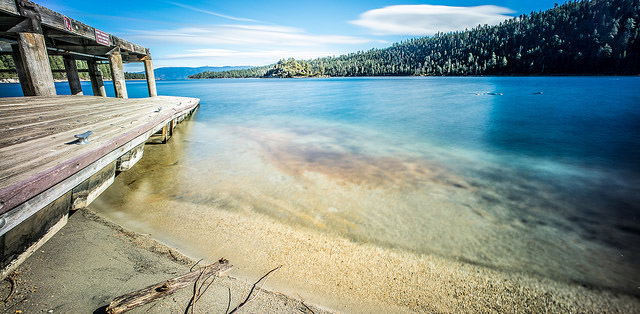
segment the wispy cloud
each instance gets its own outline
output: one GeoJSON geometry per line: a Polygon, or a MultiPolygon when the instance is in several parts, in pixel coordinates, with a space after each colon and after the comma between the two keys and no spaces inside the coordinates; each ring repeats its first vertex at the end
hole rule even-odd
{"type": "Polygon", "coordinates": [[[154,40],[165,42],[173,42],[187,44],[202,45],[241,45],[245,46],[268,45],[291,46],[318,46],[330,44],[360,44],[374,42],[384,42],[366,38],[337,35],[321,35],[309,34],[300,29],[282,26],[260,25],[213,25],[205,27],[193,27],[163,30],[130,30],[128,37],[133,39],[154,40]]]}
{"type": "Polygon", "coordinates": [[[228,57],[241,58],[247,58],[256,59],[256,58],[273,60],[281,58],[287,58],[292,57],[298,59],[309,59],[333,55],[337,53],[328,51],[284,50],[267,50],[245,51],[241,51],[229,49],[195,49],[191,50],[187,50],[183,53],[164,56],[164,58],[169,59],[196,58],[224,58],[228,57]]]}
{"type": "Polygon", "coordinates": [[[236,21],[249,22],[259,22],[259,21],[251,19],[238,17],[231,16],[207,10],[198,8],[191,6],[179,3],[168,1],[167,3],[181,7],[187,9],[194,11],[203,13],[219,17],[236,21]]]}
{"type": "Polygon", "coordinates": [[[369,29],[375,35],[432,35],[438,32],[448,32],[473,28],[478,25],[490,24],[496,24],[512,17],[507,15],[516,12],[508,8],[490,5],[470,7],[464,7],[433,5],[394,5],[368,11],[360,15],[359,19],[349,23],[369,29]]]}

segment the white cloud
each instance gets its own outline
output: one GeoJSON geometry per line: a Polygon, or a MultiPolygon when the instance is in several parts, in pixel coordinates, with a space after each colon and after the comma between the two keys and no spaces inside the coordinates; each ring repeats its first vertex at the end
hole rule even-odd
{"type": "Polygon", "coordinates": [[[319,51],[293,50],[263,50],[241,51],[229,49],[193,49],[191,50],[187,50],[183,53],[167,55],[163,58],[170,59],[197,58],[225,58],[229,57],[251,59],[257,60],[258,59],[277,60],[283,58],[310,59],[337,54],[335,52],[319,51]]]}
{"type": "Polygon", "coordinates": [[[155,40],[165,42],[173,42],[186,44],[209,45],[242,45],[246,46],[267,45],[296,46],[319,46],[329,44],[361,44],[380,41],[357,37],[337,35],[316,35],[306,33],[302,30],[295,28],[280,26],[254,25],[215,25],[206,27],[197,27],[181,28],[170,30],[156,30],[152,31],[144,30],[130,31],[131,33],[128,38],[140,40],[155,40]]]}
{"type": "Polygon", "coordinates": [[[168,1],[168,3],[187,9],[194,11],[203,13],[223,18],[237,21],[252,22],[259,22],[257,21],[252,19],[236,17],[231,16],[207,10],[201,9],[187,5],[179,3],[168,1]]]}
{"type": "Polygon", "coordinates": [[[514,13],[512,9],[490,5],[470,7],[462,7],[435,5],[394,5],[368,11],[360,15],[359,19],[349,23],[370,29],[375,35],[432,35],[438,32],[448,32],[468,29],[485,24],[494,25],[512,17],[506,14],[514,13]]]}

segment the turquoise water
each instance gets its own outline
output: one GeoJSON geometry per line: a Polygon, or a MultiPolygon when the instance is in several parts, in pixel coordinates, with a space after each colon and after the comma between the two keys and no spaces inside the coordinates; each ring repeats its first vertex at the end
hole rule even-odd
{"type": "MultiPolygon", "coordinates": [[[[423,254],[433,254],[503,271],[522,272],[640,295],[640,77],[549,77],[411,78],[253,79],[178,81],[158,81],[159,94],[201,98],[201,108],[172,146],[177,167],[141,166],[140,171],[153,172],[154,185],[145,187],[145,194],[169,194],[171,199],[198,204],[222,205],[229,211],[261,213],[284,224],[343,237],[353,241],[423,254]]],[[[125,202],[106,198],[102,206],[116,209],[128,219],[144,221],[144,216],[125,202]]],[[[130,97],[146,97],[146,82],[126,82],[130,97]]],[[[1,96],[20,95],[18,84],[0,84],[1,96]]],[[[56,84],[60,93],[69,93],[66,84],[56,84]]],[[[171,208],[154,211],[170,215],[171,208]]],[[[90,86],[85,81],[82,88],[90,93],[90,86]]],[[[203,219],[216,219],[203,213],[203,219]]]]}

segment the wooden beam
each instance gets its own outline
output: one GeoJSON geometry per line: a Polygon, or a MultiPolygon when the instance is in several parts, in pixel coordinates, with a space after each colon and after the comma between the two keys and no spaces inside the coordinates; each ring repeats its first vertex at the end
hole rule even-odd
{"type": "Polygon", "coordinates": [[[162,136],[162,142],[163,144],[167,143],[169,138],[168,133],[168,125],[164,125],[162,129],[161,138],[162,136]]]}
{"type": "Polygon", "coordinates": [[[60,50],[71,51],[79,53],[94,55],[99,55],[103,56],[107,54],[112,48],[106,46],[92,45],[85,45],[81,46],[77,45],[63,45],[59,44],[54,47],[60,50]]]}
{"type": "Polygon", "coordinates": [[[148,88],[149,97],[153,97],[157,96],[156,82],[155,81],[154,71],[151,59],[145,59],[144,62],[145,71],[148,88]]]}
{"type": "Polygon", "coordinates": [[[0,0],[0,11],[7,13],[9,13],[15,15],[19,15],[19,13],[18,9],[16,5],[16,1],[14,0],[0,0]]]}
{"type": "Polygon", "coordinates": [[[111,71],[112,80],[115,92],[116,98],[128,98],[123,68],[122,59],[120,52],[116,50],[111,54],[109,55],[109,59],[111,71]]]}
{"type": "Polygon", "coordinates": [[[18,33],[18,46],[22,63],[24,78],[20,80],[23,87],[24,96],[55,96],[56,92],[47,52],[43,34],[33,33],[18,33]]]}
{"type": "MultiPolygon", "coordinates": [[[[85,39],[94,45],[100,44],[96,40],[96,29],[77,20],[73,19],[28,0],[0,0],[0,12],[16,17],[28,17],[42,25],[41,32],[50,33],[55,37],[62,39],[60,35],[68,34],[68,38],[75,40],[79,38],[85,39]],[[37,14],[37,20],[26,13],[25,8],[37,14]],[[19,8],[16,4],[20,4],[19,8]]],[[[131,52],[136,54],[145,55],[149,54],[148,50],[149,49],[109,34],[110,45],[104,47],[115,47],[119,48],[124,52],[131,52]]],[[[72,49],[78,48],[78,45],[72,49]]]]}
{"type": "Polygon", "coordinates": [[[184,275],[170,279],[118,297],[113,300],[106,309],[106,312],[110,314],[119,314],[124,313],[132,309],[170,295],[181,289],[191,285],[211,276],[218,275],[232,268],[228,261],[221,258],[218,262],[193,271],[184,275]]]}
{"type": "Polygon", "coordinates": [[[63,57],[67,77],[72,95],[83,95],[79,76],[76,61],[75,59],[68,55],[63,57]]]}
{"type": "Polygon", "coordinates": [[[102,75],[94,58],[89,60],[87,60],[88,69],[94,96],[98,96],[107,97],[106,92],[103,81],[102,75]]]}
{"type": "MultiPolygon", "coordinates": [[[[52,72],[55,73],[66,73],[66,68],[65,70],[61,69],[52,69],[52,72]]],[[[77,69],[77,72],[89,72],[89,70],[87,69],[77,69]]],[[[64,56],[70,56],[68,55],[61,55],[64,56]]],[[[8,71],[12,71],[14,72],[16,71],[10,70],[8,71]]],[[[2,71],[1,69],[0,71],[2,71]]]]}

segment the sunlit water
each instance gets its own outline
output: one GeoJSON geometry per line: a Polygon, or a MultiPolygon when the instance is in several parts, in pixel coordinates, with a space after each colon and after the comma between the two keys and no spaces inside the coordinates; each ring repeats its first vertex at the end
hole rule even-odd
{"type": "MultiPolygon", "coordinates": [[[[436,255],[507,272],[523,272],[569,282],[576,282],[637,294],[640,283],[640,78],[594,77],[539,78],[385,78],[158,81],[159,94],[201,98],[201,107],[194,117],[182,125],[168,145],[147,145],[144,159],[95,203],[98,211],[205,258],[210,253],[197,245],[206,235],[181,236],[167,221],[180,225],[181,208],[160,205],[159,200],[207,206],[248,216],[258,214],[297,229],[336,235],[354,242],[415,253],[436,255]]],[[[146,82],[127,82],[130,96],[145,97],[146,82]]],[[[0,84],[0,95],[20,95],[19,86],[0,84]]],[[[216,218],[205,210],[189,214],[214,223],[216,218]]],[[[65,84],[58,84],[59,93],[69,93],[65,84]]],[[[84,90],[90,92],[90,85],[83,83],[84,90]]]]}

